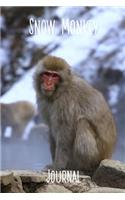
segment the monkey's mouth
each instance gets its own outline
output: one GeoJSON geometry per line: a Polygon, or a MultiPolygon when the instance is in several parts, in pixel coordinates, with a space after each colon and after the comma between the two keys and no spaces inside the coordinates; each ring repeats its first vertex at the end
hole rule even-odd
{"type": "Polygon", "coordinates": [[[46,87],[48,88],[44,88],[44,89],[46,92],[50,92],[54,90],[52,87],[46,87]]]}
{"type": "Polygon", "coordinates": [[[49,86],[48,84],[46,85],[45,83],[43,87],[46,92],[49,92],[54,90],[54,85],[50,84],[49,86]]]}

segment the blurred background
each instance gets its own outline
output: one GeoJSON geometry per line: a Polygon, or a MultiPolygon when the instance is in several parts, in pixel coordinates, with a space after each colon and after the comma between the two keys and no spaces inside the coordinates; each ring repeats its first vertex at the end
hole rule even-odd
{"type": "Polygon", "coordinates": [[[87,81],[102,92],[112,110],[116,123],[118,135],[116,147],[113,158],[125,162],[125,8],[121,7],[2,7],[0,19],[1,39],[0,51],[1,77],[1,93],[0,102],[5,104],[1,104],[1,110],[5,110],[3,118],[1,125],[6,122],[6,127],[1,130],[1,142],[2,146],[1,161],[1,169],[34,169],[40,170],[46,165],[51,163],[51,159],[47,137],[48,127],[42,122],[40,120],[37,112],[35,94],[33,87],[32,78],[37,61],[47,55],[53,55],[61,57],[67,60],[74,70],[87,81]],[[61,19],[78,20],[93,20],[96,24],[96,29],[92,28],[80,35],[78,34],[68,34],[66,30],[62,36],[61,31],[61,19]],[[12,115],[16,114],[16,118],[13,119],[13,124],[14,126],[19,115],[18,106],[14,107],[13,102],[24,101],[24,100],[31,103],[35,110],[28,119],[28,122],[24,125],[22,133],[18,134],[20,125],[22,129],[22,120],[18,126],[16,132],[8,122],[12,120],[12,115]],[[57,25],[54,34],[46,34],[43,32],[32,36],[29,31],[29,19],[32,17],[37,20],[47,19],[48,20],[56,20],[57,25]]]}

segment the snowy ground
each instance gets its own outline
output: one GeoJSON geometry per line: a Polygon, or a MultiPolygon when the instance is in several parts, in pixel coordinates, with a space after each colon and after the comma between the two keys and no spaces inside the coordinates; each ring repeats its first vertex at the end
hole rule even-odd
{"type": "MultiPolygon", "coordinates": [[[[82,36],[77,35],[73,35],[67,36],[68,35],[60,36],[57,29],[57,35],[50,36],[44,35],[46,34],[29,37],[27,39],[30,45],[36,45],[42,48],[48,44],[48,49],[45,51],[49,51],[49,48],[55,45],[60,45],[57,49],[51,52],[52,55],[59,56],[67,60],[73,68],[76,71],[80,72],[88,81],[92,83],[99,67],[100,66],[95,64],[81,67],[79,64],[85,62],[87,58],[91,51],[96,49],[98,47],[96,54],[97,58],[102,56],[104,54],[111,51],[116,48],[117,44],[116,42],[112,42],[108,44],[99,45],[100,40],[106,36],[108,32],[112,30],[116,31],[117,27],[118,27],[120,22],[125,16],[125,9],[119,8],[101,8],[93,9],[90,17],[89,13],[84,16],[86,20],[90,18],[95,20],[97,25],[95,34],[88,34],[87,32],[82,36]]],[[[3,149],[2,153],[3,157],[2,162],[2,168],[23,168],[40,169],[42,168],[51,161],[50,156],[49,148],[46,139],[42,135],[38,135],[37,139],[34,135],[29,141],[13,141],[5,140],[3,143],[3,149]],[[15,157],[15,151],[16,153],[16,160],[15,157]]],[[[20,100],[27,100],[32,102],[36,107],[35,93],[33,88],[32,77],[35,69],[32,69],[17,83],[4,95],[0,99],[1,103],[2,102],[8,103],[20,100]]],[[[77,8],[59,7],[56,12],[55,15],[61,18],[68,17],[69,19],[77,17],[82,8],[77,8]]],[[[109,101],[110,105],[114,105],[118,102],[119,87],[114,85],[109,88],[109,101]]],[[[110,68],[119,69],[125,73],[125,61],[120,65],[114,65],[110,68]]],[[[125,52],[125,41],[123,36],[121,41],[118,41],[122,47],[121,58],[122,58],[125,52]],[[124,47],[122,46],[124,42],[124,47]]],[[[118,148],[117,150],[115,158],[118,159],[120,158],[120,154],[125,154],[125,146],[123,146],[122,151],[118,148]]],[[[121,160],[125,160],[124,155],[121,160]]],[[[78,18],[82,20],[82,16],[78,18]]],[[[107,67],[106,65],[102,67],[107,67]]],[[[1,52],[4,54],[4,51],[1,52]]]]}

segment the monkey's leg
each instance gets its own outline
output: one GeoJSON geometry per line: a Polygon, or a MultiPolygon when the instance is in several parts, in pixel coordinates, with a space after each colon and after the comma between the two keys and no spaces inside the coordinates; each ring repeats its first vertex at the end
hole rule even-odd
{"type": "Polygon", "coordinates": [[[52,159],[53,162],[55,158],[55,147],[56,147],[54,139],[51,134],[49,136],[50,148],[52,159]]]}
{"type": "Polygon", "coordinates": [[[73,155],[74,159],[73,159],[75,163],[74,164],[78,170],[90,170],[98,165],[100,157],[99,152],[97,145],[96,138],[96,134],[91,126],[87,120],[81,119],[78,123],[77,129],[76,136],[74,143],[74,150],[73,155]]]}
{"type": "MultiPolygon", "coordinates": [[[[52,162],[54,162],[55,156],[55,150],[56,148],[55,141],[52,135],[51,134],[50,132],[49,137],[50,149],[52,158],[52,162]]],[[[44,169],[44,171],[47,171],[48,169],[53,170],[53,164],[48,164],[50,165],[46,165],[44,169]]]]}
{"type": "Polygon", "coordinates": [[[22,122],[18,124],[15,124],[13,127],[12,137],[18,139],[16,138],[20,139],[21,139],[21,138],[24,133],[25,129],[27,125],[27,122],[23,123],[25,122],[22,122]]]}
{"type": "Polygon", "coordinates": [[[72,145],[70,139],[68,141],[68,138],[64,138],[64,131],[63,134],[58,134],[58,137],[56,142],[56,146],[55,157],[53,165],[53,169],[58,170],[67,169],[68,163],[71,158],[72,150],[72,145]]]}

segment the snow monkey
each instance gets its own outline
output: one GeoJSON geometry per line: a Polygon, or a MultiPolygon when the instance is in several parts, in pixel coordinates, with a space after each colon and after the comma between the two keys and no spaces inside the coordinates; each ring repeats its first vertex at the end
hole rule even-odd
{"type": "Polygon", "coordinates": [[[39,112],[41,113],[49,127],[49,136],[50,148],[52,156],[53,163],[52,164],[52,169],[56,170],[60,170],[64,169],[69,170],[91,170],[97,167],[101,160],[111,157],[114,149],[116,138],[116,130],[114,121],[110,110],[103,96],[100,92],[95,89],[84,80],[78,76],[72,71],[70,66],[64,59],[53,56],[47,56],[42,60],[38,62],[34,76],[34,85],[36,92],[38,107],[39,112]]]}
{"type": "Polygon", "coordinates": [[[7,127],[11,127],[12,131],[12,136],[19,137],[21,137],[28,123],[33,117],[35,114],[35,110],[34,105],[27,101],[16,101],[18,102],[8,103],[0,103],[1,113],[1,122],[2,132],[2,136],[4,136],[5,131],[7,127]]]}

